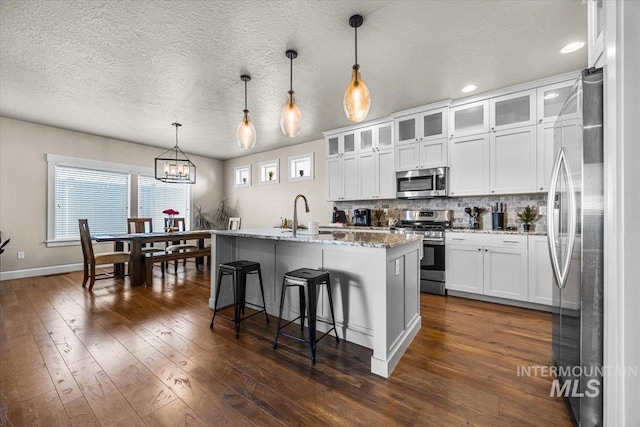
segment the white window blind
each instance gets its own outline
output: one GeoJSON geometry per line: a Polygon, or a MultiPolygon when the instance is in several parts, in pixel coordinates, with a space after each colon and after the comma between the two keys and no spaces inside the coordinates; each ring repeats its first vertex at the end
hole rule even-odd
{"type": "Polygon", "coordinates": [[[167,183],[157,180],[153,177],[142,175],[138,175],[138,217],[148,217],[153,218],[153,227],[154,231],[161,231],[164,227],[164,218],[167,216],[161,212],[167,209],[172,209],[181,213],[175,217],[184,217],[187,229],[190,229],[189,193],[190,189],[189,185],[171,183],[167,183]]]}
{"type": "Polygon", "coordinates": [[[78,219],[87,219],[92,234],[126,232],[129,202],[129,173],[123,173],[55,165],[55,218],[54,235],[56,240],[79,239],[79,232],[78,219]]]}

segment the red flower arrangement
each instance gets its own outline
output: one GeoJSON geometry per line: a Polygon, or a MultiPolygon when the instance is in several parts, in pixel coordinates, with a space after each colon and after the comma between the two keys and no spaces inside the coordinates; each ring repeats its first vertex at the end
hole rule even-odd
{"type": "Polygon", "coordinates": [[[179,213],[178,211],[171,209],[167,209],[163,211],[164,214],[171,215],[178,215],[179,213]]]}

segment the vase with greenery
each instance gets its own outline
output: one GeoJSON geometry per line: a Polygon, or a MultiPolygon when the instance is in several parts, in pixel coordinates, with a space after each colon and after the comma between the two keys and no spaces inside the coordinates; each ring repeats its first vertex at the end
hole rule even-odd
{"type": "Polygon", "coordinates": [[[274,175],[274,171],[269,171],[268,174],[268,178],[270,182],[273,179],[274,175]]]}
{"type": "Polygon", "coordinates": [[[193,229],[196,230],[210,230],[214,228],[214,222],[211,214],[207,212],[203,211],[203,207],[199,205],[194,206],[194,210],[193,229]]]}
{"type": "Polygon", "coordinates": [[[231,204],[231,198],[223,198],[220,202],[216,211],[213,218],[213,224],[215,229],[226,229],[228,226],[229,218],[236,216],[234,207],[231,204]]]}
{"type": "Polygon", "coordinates": [[[537,210],[528,205],[521,212],[517,214],[518,219],[523,222],[523,231],[530,231],[530,224],[535,221],[539,218],[537,210]]]}
{"type": "Polygon", "coordinates": [[[373,212],[373,216],[375,220],[375,225],[378,226],[382,226],[382,223],[384,215],[384,211],[381,209],[374,209],[373,212]]]}

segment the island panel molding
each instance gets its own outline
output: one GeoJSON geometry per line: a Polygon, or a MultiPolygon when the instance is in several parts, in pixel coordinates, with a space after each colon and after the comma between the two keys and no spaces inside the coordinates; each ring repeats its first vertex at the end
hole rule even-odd
{"type": "MultiPolygon", "coordinates": [[[[422,238],[417,236],[335,230],[312,236],[299,232],[294,238],[288,230],[268,228],[261,229],[219,230],[212,232],[212,266],[238,259],[250,259],[261,264],[267,312],[273,315],[278,313],[283,273],[300,268],[312,268],[330,272],[336,322],[339,338],[373,349],[370,372],[385,377],[389,376],[421,327],[419,285],[419,265],[422,254],[422,238]]],[[[297,298],[286,298],[283,313],[284,320],[298,317],[300,309],[297,298]]],[[[252,279],[247,282],[247,302],[261,301],[258,284],[252,279]]],[[[322,294],[319,302],[318,317],[327,321],[330,317],[326,295],[322,294]]],[[[233,300],[231,290],[222,289],[219,305],[231,304],[233,300]]],[[[214,307],[216,270],[212,272],[210,307],[214,307]]],[[[316,326],[320,332],[326,332],[329,326],[320,323],[316,326]]],[[[322,343],[318,347],[318,363],[322,363],[322,343]]]]}

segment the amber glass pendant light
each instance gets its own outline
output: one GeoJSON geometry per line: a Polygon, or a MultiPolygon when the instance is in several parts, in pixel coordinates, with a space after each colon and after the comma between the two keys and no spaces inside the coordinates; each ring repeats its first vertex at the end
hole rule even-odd
{"type": "Polygon", "coordinates": [[[349,20],[349,25],[355,29],[355,63],[352,68],[352,77],[346,89],[343,102],[344,109],[347,119],[353,122],[359,122],[365,120],[368,114],[370,108],[371,100],[369,91],[360,74],[359,65],[357,59],[357,28],[363,24],[363,17],[360,15],[352,15],[349,20]]]}
{"type": "Polygon", "coordinates": [[[297,52],[294,50],[287,50],[286,55],[290,60],[290,89],[287,96],[287,101],[282,110],[281,115],[280,124],[283,134],[289,137],[294,137],[298,135],[301,129],[302,123],[302,114],[298,106],[295,102],[294,96],[294,92],[292,88],[292,65],[293,61],[297,56],[297,52]]]}
{"type": "Polygon", "coordinates": [[[256,142],[256,131],[254,126],[251,122],[249,116],[249,111],[247,108],[247,82],[251,80],[250,76],[242,74],[241,79],[245,84],[245,106],[241,123],[237,127],[236,135],[237,141],[240,147],[246,149],[250,149],[254,147],[256,142]]]}

